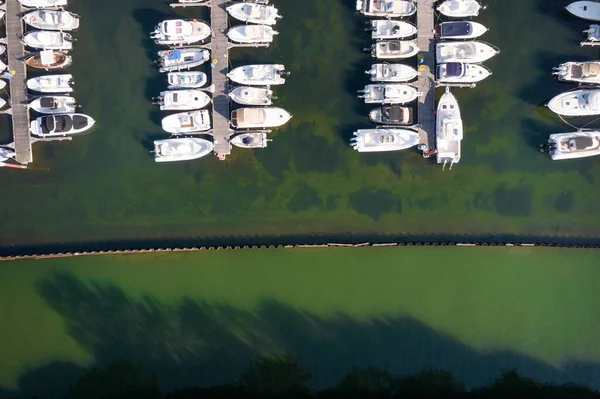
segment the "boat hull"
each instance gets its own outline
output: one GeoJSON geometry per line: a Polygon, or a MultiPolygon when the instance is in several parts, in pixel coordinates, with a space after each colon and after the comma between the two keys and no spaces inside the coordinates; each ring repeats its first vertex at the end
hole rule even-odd
{"type": "Polygon", "coordinates": [[[231,116],[231,124],[234,128],[241,129],[274,128],[280,127],[286,124],[293,116],[287,111],[281,108],[275,107],[262,107],[260,108],[242,108],[232,111],[231,116]]]}
{"type": "Polygon", "coordinates": [[[229,72],[227,76],[229,79],[239,84],[253,86],[281,85],[285,83],[285,78],[282,76],[285,70],[284,65],[276,64],[257,64],[255,65],[248,65],[236,68],[229,72]]]}
{"type": "Polygon", "coordinates": [[[32,31],[25,34],[22,39],[25,45],[32,48],[42,50],[71,50],[73,46],[71,34],[55,31],[32,31]]]}
{"type": "Polygon", "coordinates": [[[79,28],[79,17],[75,14],[65,11],[43,10],[36,10],[25,14],[22,18],[24,22],[30,26],[40,30],[65,31],[71,31],[79,28]]]}
{"type": "Polygon", "coordinates": [[[395,39],[411,37],[417,34],[417,27],[407,22],[394,20],[372,20],[370,23],[372,32],[371,36],[373,40],[384,39],[395,39]]]}
{"type": "Polygon", "coordinates": [[[573,15],[579,18],[592,21],[600,21],[600,3],[593,1],[575,1],[564,8],[573,15]]]}
{"type": "Polygon", "coordinates": [[[199,111],[192,111],[174,114],[163,118],[161,123],[163,130],[170,133],[177,134],[189,133],[189,134],[205,132],[211,128],[209,111],[205,110],[201,110],[199,111]]]}
{"type": "Polygon", "coordinates": [[[600,115],[600,89],[581,89],[559,94],[548,102],[548,108],[553,112],[559,115],[572,117],[583,116],[589,116],[600,115]]]}
{"type": "Polygon", "coordinates": [[[478,15],[481,8],[481,5],[475,0],[446,0],[437,7],[437,11],[444,15],[448,17],[459,18],[473,17],[478,15]]]}
{"type": "Polygon", "coordinates": [[[436,146],[437,150],[436,157],[437,163],[444,164],[450,163],[450,165],[458,163],[461,157],[461,143],[463,136],[463,125],[461,117],[459,105],[456,99],[448,89],[439,100],[436,115],[436,146]]]}
{"type": "Polygon", "coordinates": [[[351,145],[357,152],[384,152],[404,150],[419,144],[420,139],[419,134],[415,131],[410,129],[396,128],[378,128],[376,129],[360,129],[354,132],[354,136],[351,140],[351,145]]]}
{"type": "Polygon", "coordinates": [[[272,96],[273,92],[269,89],[265,88],[260,88],[243,86],[241,87],[236,87],[233,91],[229,93],[229,97],[238,104],[243,105],[256,105],[263,106],[272,104],[272,96]]]}
{"type": "Polygon", "coordinates": [[[161,73],[177,71],[193,68],[203,64],[209,60],[210,54],[208,50],[200,48],[192,48],[187,48],[172,50],[163,50],[158,52],[160,66],[159,70],[161,73]]]}
{"type": "Polygon", "coordinates": [[[472,41],[467,42],[444,42],[436,44],[436,62],[440,64],[443,63],[455,62],[470,63],[481,63],[490,59],[499,53],[498,49],[484,42],[472,41]]]}
{"type": "Polygon", "coordinates": [[[231,138],[229,142],[234,145],[241,148],[263,148],[267,147],[268,140],[267,137],[267,133],[261,132],[249,132],[239,134],[231,138]]]}
{"type": "Polygon", "coordinates": [[[67,6],[68,2],[67,0],[18,0],[24,7],[35,8],[45,8],[60,7],[67,6]]]}
{"type": "Polygon", "coordinates": [[[482,65],[477,64],[455,63],[448,63],[444,64],[438,64],[436,68],[436,78],[439,84],[468,84],[477,83],[489,77],[492,73],[490,70],[482,65]],[[456,71],[457,66],[461,70],[462,74],[460,76],[454,75],[450,72],[456,71]]]}
{"type": "Polygon", "coordinates": [[[451,21],[449,22],[444,22],[436,26],[436,35],[441,39],[463,40],[474,39],[486,33],[488,30],[483,24],[470,21],[451,21]]]}
{"type": "Polygon", "coordinates": [[[72,61],[72,57],[62,52],[54,51],[53,56],[55,61],[51,64],[43,64],[40,54],[35,54],[30,56],[25,59],[25,64],[33,68],[38,69],[50,70],[59,69],[65,68],[71,65],[72,61]]]}
{"type": "Polygon", "coordinates": [[[276,25],[277,20],[281,18],[278,14],[278,10],[273,6],[244,2],[246,3],[236,3],[227,7],[226,10],[232,17],[243,22],[266,25],[276,25]]]}
{"type": "Polygon", "coordinates": [[[580,131],[568,133],[559,133],[550,135],[548,142],[550,147],[549,154],[553,160],[576,159],[600,155],[600,131],[580,131]]]}
{"type": "Polygon", "coordinates": [[[50,97],[46,96],[35,98],[29,105],[29,108],[39,113],[46,114],[56,114],[73,113],[77,108],[75,99],[73,97],[65,96],[54,96],[50,97]],[[52,102],[52,105],[47,104],[48,102],[52,102]]]}
{"type": "Polygon", "coordinates": [[[384,40],[385,41],[380,41],[372,45],[372,57],[383,60],[390,59],[407,59],[416,56],[420,50],[414,41],[406,41],[392,40],[388,41],[384,40]]]}
{"type": "Polygon", "coordinates": [[[406,82],[416,79],[419,73],[416,69],[407,65],[399,64],[373,64],[370,70],[365,72],[371,76],[370,80],[373,82],[406,82]]]}
{"type": "Polygon", "coordinates": [[[172,139],[158,140],[154,141],[154,150],[155,162],[161,163],[166,162],[174,162],[198,159],[207,155],[213,151],[214,147],[212,142],[208,140],[199,138],[174,138],[172,139]]]}
{"type": "Polygon", "coordinates": [[[230,40],[235,42],[249,44],[272,43],[274,36],[278,33],[269,26],[265,25],[240,25],[232,27],[228,32],[227,35],[230,40]]]}
{"type": "Polygon", "coordinates": [[[206,107],[211,102],[211,98],[203,91],[197,90],[172,90],[170,91],[165,91],[160,93],[159,101],[161,110],[179,110],[183,111],[200,109],[206,107]]]}
{"type": "Polygon", "coordinates": [[[202,87],[206,84],[208,79],[206,74],[204,72],[190,71],[185,72],[169,72],[167,76],[168,89],[187,89],[198,88],[202,87]]]}
{"type": "Polygon", "coordinates": [[[31,134],[40,137],[57,137],[73,135],[86,132],[92,128],[95,124],[94,119],[84,114],[72,113],[66,114],[50,115],[38,118],[31,122],[30,129],[31,134]],[[76,126],[72,124],[71,128],[66,130],[61,131],[57,128],[57,124],[54,123],[55,129],[48,129],[49,124],[46,122],[47,118],[59,118],[66,116],[70,118],[80,118],[80,123],[76,126]]]}

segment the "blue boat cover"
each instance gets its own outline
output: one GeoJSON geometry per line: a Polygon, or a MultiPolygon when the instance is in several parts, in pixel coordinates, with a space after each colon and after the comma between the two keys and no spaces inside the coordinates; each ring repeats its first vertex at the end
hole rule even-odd
{"type": "Polygon", "coordinates": [[[463,65],[460,63],[456,62],[446,63],[446,77],[458,77],[462,76],[463,72],[463,65]]]}
{"type": "Polygon", "coordinates": [[[472,28],[470,22],[460,21],[454,21],[452,22],[446,22],[441,25],[441,35],[446,37],[470,35],[472,28]]]}
{"type": "Polygon", "coordinates": [[[171,60],[176,60],[180,58],[181,56],[181,51],[179,50],[172,50],[170,54],[168,54],[168,59],[171,60]]]}

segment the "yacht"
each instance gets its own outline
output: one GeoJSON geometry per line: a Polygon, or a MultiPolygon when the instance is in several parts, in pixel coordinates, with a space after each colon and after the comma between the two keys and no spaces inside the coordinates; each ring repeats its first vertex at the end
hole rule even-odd
{"type": "Polygon", "coordinates": [[[382,40],[373,44],[370,50],[372,56],[378,59],[403,59],[415,56],[420,51],[416,43],[412,41],[390,40],[382,40]]]}
{"type": "Polygon", "coordinates": [[[272,104],[273,94],[272,90],[266,88],[262,88],[245,86],[241,86],[236,88],[229,93],[229,97],[238,104],[247,105],[258,105],[263,106],[272,104]]]}
{"type": "Polygon", "coordinates": [[[161,73],[193,68],[202,64],[209,60],[210,54],[208,50],[201,48],[187,47],[189,48],[185,48],[170,50],[163,50],[158,52],[160,69],[159,70],[161,73]]]}
{"type": "Polygon", "coordinates": [[[27,66],[38,69],[43,69],[48,70],[59,69],[67,67],[72,64],[72,57],[65,53],[60,51],[45,50],[26,57],[24,61],[27,66]]]}
{"type": "Polygon", "coordinates": [[[557,76],[558,80],[563,81],[594,84],[600,84],[600,61],[588,61],[586,62],[567,62],[562,64],[555,68],[553,74],[557,76]]]}
{"type": "Polygon", "coordinates": [[[395,20],[388,19],[384,20],[373,20],[369,21],[369,26],[368,30],[372,31],[371,35],[372,39],[396,39],[414,36],[417,32],[416,26],[407,22],[395,20]]]}
{"type": "Polygon", "coordinates": [[[492,74],[491,70],[480,64],[470,64],[459,62],[452,62],[448,63],[438,64],[436,67],[436,80],[442,84],[468,84],[480,82],[492,74]]]}
{"type": "Polygon", "coordinates": [[[263,148],[267,147],[267,143],[272,140],[267,138],[267,133],[263,132],[250,132],[246,133],[239,134],[231,138],[229,142],[234,145],[238,147],[245,148],[263,148]]]}
{"type": "Polygon", "coordinates": [[[202,132],[209,130],[211,127],[209,110],[196,110],[192,111],[184,112],[170,115],[162,119],[162,128],[167,132],[176,134],[202,132]]]}
{"type": "Polygon", "coordinates": [[[22,18],[25,23],[37,29],[43,30],[66,31],[71,31],[78,28],[80,19],[78,15],[66,11],[58,10],[50,10],[40,9],[25,14],[22,18]]]}
{"type": "Polygon", "coordinates": [[[19,0],[22,6],[26,7],[35,8],[43,8],[62,7],[67,6],[68,2],[67,0],[19,0]]]}
{"type": "Polygon", "coordinates": [[[464,18],[469,17],[473,17],[478,15],[481,8],[481,4],[475,0],[445,0],[437,7],[437,11],[444,15],[448,17],[464,18]]]}
{"type": "Polygon", "coordinates": [[[372,76],[369,79],[373,82],[405,82],[413,80],[419,75],[418,71],[414,68],[410,66],[401,64],[394,64],[383,63],[379,64],[375,64],[371,65],[371,69],[364,72],[372,76]]]}
{"type": "Polygon", "coordinates": [[[275,107],[262,107],[258,108],[240,108],[231,112],[231,125],[235,128],[242,129],[265,128],[273,128],[282,126],[290,120],[292,116],[289,112],[281,108],[275,107]]]}
{"type": "Polygon", "coordinates": [[[563,93],[556,96],[548,102],[548,108],[557,114],[565,116],[585,116],[600,115],[600,89],[580,89],[563,93]]]}
{"type": "Polygon", "coordinates": [[[154,141],[154,156],[156,162],[170,162],[191,160],[200,158],[207,155],[213,151],[213,143],[208,140],[200,138],[192,138],[187,137],[183,138],[174,138],[154,141]]]}
{"type": "Polygon", "coordinates": [[[600,3],[593,1],[576,1],[564,7],[568,12],[577,17],[587,20],[600,21],[600,3]]]}
{"type": "Polygon", "coordinates": [[[236,68],[230,71],[227,75],[227,77],[238,84],[247,85],[280,85],[285,83],[285,76],[290,73],[285,71],[284,65],[276,64],[257,64],[255,65],[248,65],[236,68]]]}
{"type": "Polygon", "coordinates": [[[474,39],[486,33],[488,29],[480,23],[468,21],[452,21],[441,23],[435,27],[436,35],[441,39],[453,39],[457,40],[462,39],[474,39]]]}
{"type": "Polygon", "coordinates": [[[168,89],[184,89],[199,88],[204,86],[207,82],[207,76],[204,72],[194,71],[182,71],[180,72],[169,72],[167,75],[168,89]]]}
{"type": "Polygon", "coordinates": [[[460,161],[461,153],[461,141],[463,137],[463,125],[457,100],[450,91],[448,87],[446,91],[439,100],[436,115],[436,135],[437,157],[437,163],[443,164],[443,170],[448,163],[450,168],[460,161]]]}
{"type": "Polygon", "coordinates": [[[77,113],[67,113],[69,114],[50,115],[40,117],[31,122],[30,131],[32,135],[43,137],[50,137],[71,135],[81,133],[90,129],[95,123],[94,119],[86,115],[77,113]]]}
{"type": "Polygon", "coordinates": [[[438,43],[436,46],[436,62],[439,63],[457,62],[472,63],[481,63],[491,58],[499,53],[498,49],[486,43],[475,41],[469,42],[448,42],[438,43]]]}
{"type": "Polygon", "coordinates": [[[189,90],[170,90],[161,92],[159,97],[154,99],[156,104],[159,105],[161,110],[194,110],[203,108],[211,102],[211,98],[203,91],[199,90],[187,89],[189,90]]]}
{"type": "Polygon", "coordinates": [[[45,93],[68,93],[73,91],[72,84],[72,74],[58,74],[56,75],[44,75],[27,80],[26,85],[29,90],[45,93]]]}
{"type": "Polygon", "coordinates": [[[195,20],[189,21],[178,19],[171,20],[166,20],[160,23],[156,26],[154,31],[150,33],[150,38],[154,40],[156,44],[167,45],[184,45],[196,43],[207,39],[211,34],[211,29],[209,25],[203,22],[195,20]]]}
{"type": "Polygon", "coordinates": [[[419,135],[416,131],[408,129],[398,128],[378,128],[374,129],[360,129],[354,132],[354,136],[351,140],[351,145],[357,152],[382,152],[402,150],[412,147],[418,144],[420,140],[419,135]]]}
{"type": "Polygon", "coordinates": [[[73,37],[68,33],[56,31],[31,31],[23,34],[22,40],[25,45],[35,49],[58,50],[71,50],[73,46],[73,37]]]}
{"type": "Polygon", "coordinates": [[[278,34],[271,26],[265,25],[238,25],[229,29],[227,35],[230,40],[239,43],[254,44],[267,43],[272,43],[274,36],[278,34]]]}
{"type": "Polygon", "coordinates": [[[573,159],[586,157],[600,155],[600,131],[597,130],[593,131],[580,131],[574,132],[553,134],[549,136],[548,145],[548,152],[553,160],[573,159]]]}
{"type": "Polygon", "coordinates": [[[367,16],[386,17],[407,17],[413,15],[417,10],[415,2],[406,0],[356,0],[356,10],[367,16]]]}
{"type": "Polygon", "coordinates": [[[278,19],[282,18],[278,13],[278,9],[271,5],[266,5],[249,2],[243,2],[241,3],[234,3],[226,8],[227,12],[234,18],[243,22],[267,25],[275,25],[278,19]]]}
{"type": "Polygon", "coordinates": [[[76,112],[75,111],[77,107],[75,99],[73,97],[65,96],[43,96],[35,99],[29,103],[29,108],[30,108],[39,113],[46,114],[60,114],[76,112]]]}
{"type": "Polygon", "coordinates": [[[410,102],[416,99],[419,95],[419,94],[416,88],[403,84],[372,84],[365,86],[364,90],[360,90],[358,98],[363,98],[365,103],[370,104],[370,103],[389,104],[401,104],[410,102]]]}
{"type": "Polygon", "coordinates": [[[396,105],[390,105],[388,106],[384,106],[374,109],[369,112],[369,118],[373,123],[388,125],[397,125],[410,126],[415,124],[413,108],[396,105]]]}

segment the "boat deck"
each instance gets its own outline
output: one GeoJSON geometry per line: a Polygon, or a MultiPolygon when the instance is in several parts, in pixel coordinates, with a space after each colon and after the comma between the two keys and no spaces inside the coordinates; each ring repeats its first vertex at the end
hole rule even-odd
{"type": "Polygon", "coordinates": [[[418,35],[417,42],[422,58],[419,68],[420,73],[416,84],[418,90],[421,94],[418,100],[417,112],[418,114],[418,132],[420,136],[420,143],[427,146],[426,150],[435,149],[435,89],[436,85],[434,76],[435,60],[434,23],[435,19],[434,6],[435,0],[419,0],[417,3],[417,21],[418,35]]]}

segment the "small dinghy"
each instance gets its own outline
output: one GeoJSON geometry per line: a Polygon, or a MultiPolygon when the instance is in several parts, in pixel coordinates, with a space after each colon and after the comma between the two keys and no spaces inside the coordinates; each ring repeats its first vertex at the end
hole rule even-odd
{"type": "Polygon", "coordinates": [[[267,147],[268,141],[272,141],[267,138],[267,133],[261,132],[249,132],[245,133],[239,134],[230,139],[230,143],[238,147],[245,148],[263,148],[267,147]]]}
{"type": "Polygon", "coordinates": [[[70,113],[74,112],[77,107],[74,97],[64,96],[42,96],[44,97],[39,97],[33,100],[29,105],[30,108],[37,112],[45,114],[55,114],[70,113]]]}
{"type": "Polygon", "coordinates": [[[154,141],[154,156],[156,162],[171,162],[192,160],[200,158],[210,154],[213,150],[213,143],[209,140],[198,138],[170,138],[172,139],[158,140],[154,141]]]}
{"type": "Polygon", "coordinates": [[[407,0],[356,0],[356,10],[367,16],[388,17],[407,17],[413,15],[417,10],[415,2],[407,0]]]}
{"type": "Polygon", "coordinates": [[[192,71],[188,71],[184,72],[169,72],[167,75],[168,89],[198,88],[203,87],[207,82],[207,76],[204,72],[192,71]]]}
{"type": "Polygon", "coordinates": [[[26,83],[28,89],[33,91],[45,93],[68,93],[73,91],[72,84],[72,74],[58,74],[56,75],[45,75],[29,79],[26,83]]]}
{"type": "Polygon", "coordinates": [[[160,105],[160,110],[194,110],[203,108],[210,103],[211,99],[204,91],[198,90],[175,90],[171,91],[165,91],[160,93],[160,96],[155,99],[155,104],[160,105]]]}
{"type": "Polygon", "coordinates": [[[185,48],[170,50],[163,50],[158,52],[159,59],[158,62],[160,66],[159,70],[161,73],[173,71],[178,71],[184,69],[189,69],[200,65],[209,60],[210,53],[207,49],[188,47],[190,48],[185,48]]]}
{"type": "Polygon", "coordinates": [[[436,67],[436,78],[439,84],[467,84],[480,82],[492,74],[491,70],[479,64],[470,64],[458,62],[453,62],[449,63],[439,64],[436,67]]]}
{"type": "Polygon", "coordinates": [[[418,144],[420,140],[417,132],[413,130],[400,128],[378,128],[374,129],[360,129],[354,132],[354,137],[351,138],[351,145],[353,149],[359,152],[382,152],[404,150],[412,147],[418,144]]]}
{"type": "Polygon", "coordinates": [[[162,119],[162,128],[167,132],[177,134],[208,131],[211,127],[209,110],[197,110],[195,111],[191,111],[170,115],[162,119]]]}
{"type": "Polygon", "coordinates": [[[18,0],[24,7],[37,8],[45,8],[62,7],[67,6],[68,2],[67,0],[18,0]]]}
{"type": "Polygon", "coordinates": [[[378,59],[403,59],[415,56],[420,51],[416,43],[412,41],[390,40],[383,40],[373,44],[370,50],[372,56],[378,59]]]}
{"type": "Polygon", "coordinates": [[[199,42],[208,38],[211,34],[211,29],[209,25],[203,22],[195,20],[189,21],[178,19],[166,20],[160,23],[156,26],[154,31],[150,33],[150,38],[154,40],[156,44],[169,45],[185,45],[199,42]]]}
{"type": "Polygon", "coordinates": [[[369,112],[369,119],[373,122],[378,124],[393,125],[399,125],[410,126],[415,124],[413,108],[396,105],[391,105],[389,106],[385,106],[374,109],[369,112]]]}
{"type": "Polygon", "coordinates": [[[473,17],[478,15],[481,8],[481,4],[475,0],[444,0],[436,9],[442,14],[448,17],[462,18],[469,17],[473,17]]]}
{"type": "Polygon", "coordinates": [[[248,65],[236,68],[230,71],[227,75],[229,79],[239,84],[246,85],[280,85],[285,83],[285,77],[290,73],[285,71],[284,65],[276,64],[257,64],[255,65],[248,65]]]}
{"type": "Polygon", "coordinates": [[[22,39],[25,45],[35,49],[54,50],[71,50],[73,46],[73,37],[68,33],[53,31],[32,31],[25,34],[22,39]]]}
{"type": "Polygon", "coordinates": [[[25,64],[33,68],[40,69],[51,70],[55,69],[59,69],[67,67],[72,63],[72,57],[63,52],[50,50],[46,50],[39,53],[28,56],[25,60],[25,64]]]}
{"type": "Polygon", "coordinates": [[[564,116],[587,116],[600,115],[600,89],[580,89],[560,94],[556,96],[548,102],[548,108],[555,113],[564,116]]]}
{"type": "Polygon", "coordinates": [[[600,155],[600,131],[582,131],[566,133],[559,133],[550,135],[548,142],[548,150],[549,154],[553,160],[573,159],[600,155]]]}
{"type": "Polygon", "coordinates": [[[590,61],[586,62],[567,62],[560,65],[554,69],[553,74],[557,76],[558,80],[562,81],[583,83],[596,84],[600,84],[600,61],[590,61]]]}
{"type": "Polygon", "coordinates": [[[252,44],[265,43],[272,43],[274,36],[278,34],[271,26],[265,25],[239,25],[229,29],[227,35],[230,40],[235,42],[252,44]]]}
{"type": "Polygon", "coordinates": [[[234,3],[226,8],[227,12],[234,18],[243,22],[267,25],[275,25],[278,19],[283,18],[278,13],[278,9],[271,5],[266,5],[249,2],[244,2],[242,3],[234,3]]]}
{"type": "Polygon", "coordinates": [[[451,21],[449,22],[444,22],[436,26],[435,33],[441,39],[451,39],[455,40],[464,39],[474,39],[486,33],[488,29],[480,23],[467,21],[451,21]]]}
{"type": "Polygon", "coordinates": [[[600,21],[600,3],[593,1],[576,1],[564,7],[568,12],[575,16],[585,20],[600,21]]]}
{"type": "Polygon", "coordinates": [[[372,31],[371,35],[372,39],[395,39],[413,36],[417,33],[417,28],[413,25],[407,22],[387,19],[389,20],[370,20],[368,30],[372,31]]]}
{"type": "Polygon", "coordinates": [[[458,103],[456,99],[447,87],[446,91],[439,100],[436,115],[436,141],[437,153],[436,155],[438,164],[443,164],[443,171],[448,163],[450,168],[460,161],[461,153],[461,143],[463,136],[463,124],[458,103]]]}
{"type": "Polygon", "coordinates": [[[259,108],[242,108],[232,111],[231,116],[231,124],[234,128],[243,129],[270,128],[274,128],[282,126],[288,122],[293,116],[287,111],[281,108],[275,107],[261,107],[259,108]]]}
{"type": "Polygon", "coordinates": [[[229,93],[229,97],[238,104],[245,105],[258,105],[263,106],[272,104],[273,94],[272,90],[265,88],[261,88],[245,86],[235,88],[229,93]]]}
{"type": "Polygon", "coordinates": [[[95,123],[94,119],[86,115],[77,113],[70,113],[66,114],[43,116],[31,122],[30,130],[31,134],[41,137],[50,137],[71,135],[81,133],[90,129],[95,123]]]}
{"type": "Polygon", "coordinates": [[[57,10],[58,11],[48,10],[42,10],[33,11],[26,14],[22,18],[25,23],[39,30],[71,31],[77,29],[79,26],[79,16],[70,12],[57,10]]]}
{"type": "Polygon", "coordinates": [[[417,70],[411,66],[400,64],[390,64],[384,63],[380,64],[373,64],[370,70],[364,72],[371,75],[370,81],[374,82],[406,82],[415,79],[419,74],[417,70]]]}
{"type": "Polygon", "coordinates": [[[436,62],[439,63],[457,62],[470,63],[481,63],[497,55],[500,51],[496,48],[486,43],[475,41],[469,42],[450,42],[438,43],[436,46],[436,62]]]}
{"type": "Polygon", "coordinates": [[[365,86],[364,90],[359,90],[360,95],[357,98],[363,98],[365,103],[392,104],[401,104],[410,102],[414,100],[418,97],[419,93],[416,88],[403,84],[372,84],[365,86]]]}

